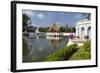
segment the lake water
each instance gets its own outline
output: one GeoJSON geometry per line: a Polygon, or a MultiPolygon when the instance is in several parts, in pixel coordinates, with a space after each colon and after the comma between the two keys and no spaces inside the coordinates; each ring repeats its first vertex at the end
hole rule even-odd
{"type": "Polygon", "coordinates": [[[50,38],[44,37],[36,37],[32,38],[24,37],[25,43],[27,44],[28,48],[28,49],[23,48],[25,52],[26,51],[28,50],[29,51],[25,53],[27,54],[23,54],[23,62],[41,62],[45,61],[45,58],[49,55],[55,52],[60,49],[61,49],[65,46],[67,45],[68,41],[68,37],[59,37],[61,38],[57,37],[59,38],[52,37],[54,38],[50,37],[52,38],[48,37],[50,38]]]}

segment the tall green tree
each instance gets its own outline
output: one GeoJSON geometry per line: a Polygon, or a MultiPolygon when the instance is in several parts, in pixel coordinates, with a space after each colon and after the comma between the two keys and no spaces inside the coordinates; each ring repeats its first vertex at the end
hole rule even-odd
{"type": "Polygon", "coordinates": [[[65,27],[60,27],[60,32],[66,32],[66,31],[65,27]]]}
{"type": "Polygon", "coordinates": [[[23,19],[23,32],[25,31],[27,24],[28,26],[28,21],[31,19],[28,15],[24,14],[22,15],[23,19]]]}
{"type": "Polygon", "coordinates": [[[70,31],[69,30],[69,27],[67,23],[65,26],[66,32],[70,31]]]}
{"type": "Polygon", "coordinates": [[[76,32],[76,31],[75,27],[72,27],[71,30],[71,32],[76,32]]]}

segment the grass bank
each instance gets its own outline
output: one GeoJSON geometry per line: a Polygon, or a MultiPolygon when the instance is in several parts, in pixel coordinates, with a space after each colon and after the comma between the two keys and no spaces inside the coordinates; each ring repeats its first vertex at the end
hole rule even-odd
{"type": "Polygon", "coordinates": [[[73,54],[69,59],[70,60],[84,60],[91,59],[91,42],[89,41],[85,41],[87,42],[84,42],[83,46],[80,47],[78,51],[73,54]]]}
{"type": "Polygon", "coordinates": [[[67,48],[67,46],[63,48],[58,51],[54,52],[56,53],[50,54],[48,57],[47,55],[46,61],[60,61],[67,60],[79,49],[77,44],[71,44],[73,45],[69,45],[67,48]]]}
{"type": "Polygon", "coordinates": [[[54,53],[47,56],[46,61],[58,61],[71,60],[84,60],[92,58],[91,57],[91,42],[89,41],[85,41],[87,42],[84,42],[83,46],[79,47],[77,44],[73,44],[65,47],[61,49],[58,51],[57,51],[54,53]]]}

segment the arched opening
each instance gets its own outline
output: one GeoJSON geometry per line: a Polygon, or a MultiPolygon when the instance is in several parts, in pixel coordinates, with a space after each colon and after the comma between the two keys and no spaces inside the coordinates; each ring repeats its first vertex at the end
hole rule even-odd
{"type": "Polygon", "coordinates": [[[84,31],[84,27],[82,27],[81,30],[81,38],[83,39],[85,34],[84,31]]]}
{"type": "Polygon", "coordinates": [[[88,37],[89,36],[90,39],[91,37],[91,27],[88,27],[87,32],[88,37]]]}

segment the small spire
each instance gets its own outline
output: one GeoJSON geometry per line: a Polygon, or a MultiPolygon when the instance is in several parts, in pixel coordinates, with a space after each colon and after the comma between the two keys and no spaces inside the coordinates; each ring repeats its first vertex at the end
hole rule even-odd
{"type": "Polygon", "coordinates": [[[56,21],[54,19],[54,25],[56,25],[56,21]]]}

